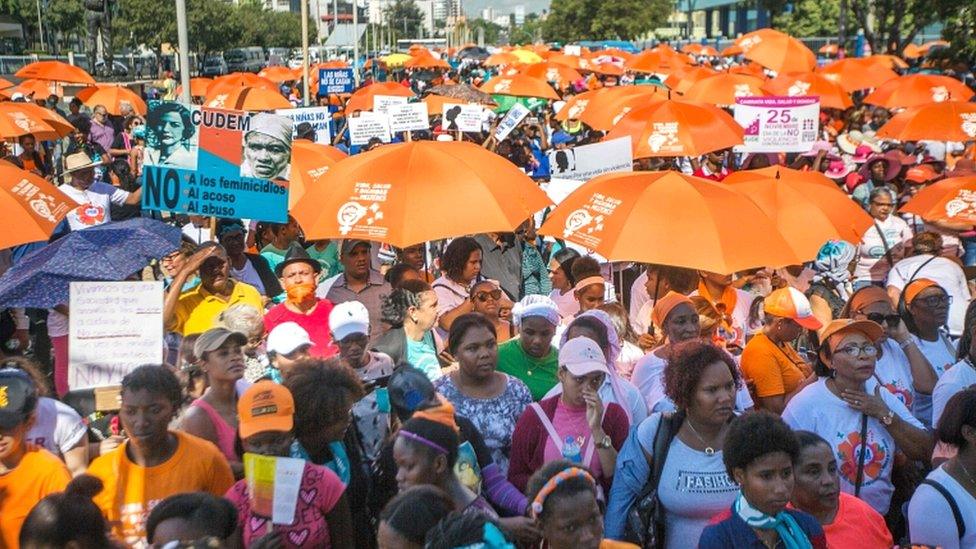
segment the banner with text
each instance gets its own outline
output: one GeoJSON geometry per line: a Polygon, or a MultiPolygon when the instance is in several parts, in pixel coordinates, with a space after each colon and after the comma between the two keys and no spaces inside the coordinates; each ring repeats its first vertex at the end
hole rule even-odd
{"type": "Polygon", "coordinates": [[[820,105],[818,96],[768,96],[764,97],[737,97],[734,112],[735,119],[744,129],[743,145],[734,147],[735,152],[809,152],[818,138],[820,105]]]}
{"type": "Polygon", "coordinates": [[[367,111],[360,111],[357,116],[352,116],[347,119],[349,132],[350,143],[353,145],[366,145],[371,139],[376,138],[385,143],[391,142],[391,133],[389,119],[384,113],[380,113],[367,111]]]}
{"type": "Polygon", "coordinates": [[[347,69],[320,69],[319,74],[319,84],[318,95],[341,94],[352,93],[355,87],[353,69],[349,68],[347,69]]]}
{"type": "Polygon", "coordinates": [[[293,138],[298,138],[299,124],[306,123],[310,124],[314,133],[314,142],[323,144],[330,145],[332,137],[331,128],[332,114],[327,107],[307,107],[303,108],[284,109],[275,111],[276,114],[290,118],[293,123],[293,138]]]}
{"type": "Polygon", "coordinates": [[[442,126],[444,130],[450,131],[475,132],[480,132],[482,129],[482,120],[484,107],[478,104],[457,104],[445,103],[442,108],[443,118],[442,126]]]}
{"type": "Polygon", "coordinates": [[[71,390],[119,384],[122,378],[133,369],[144,364],[160,364],[163,360],[163,282],[126,281],[122,282],[71,282],[69,304],[69,360],[68,383],[71,390]]]}
{"type": "Polygon", "coordinates": [[[552,150],[548,152],[551,173],[553,178],[570,179],[584,181],[606,173],[617,172],[629,172],[633,170],[633,162],[631,144],[631,138],[627,136],[622,138],[559,150],[552,150]]]}
{"type": "Polygon", "coordinates": [[[530,112],[529,108],[519,103],[515,103],[506,114],[504,118],[499,123],[495,130],[494,136],[497,142],[503,141],[530,112]]]}
{"type": "Polygon", "coordinates": [[[246,218],[258,221],[286,222],[293,125],[291,118],[269,113],[251,113],[187,105],[173,101],[149,101],[144,162],[142,207],[146,209],[227,218],[246,218]]]}
{"type": "Polygon", "coordinates": [[[416,102],[389,106],[387,113],[389,120],[391,132],[396,132],[418,130],[426,130],[430,128],[427,104],[422,102],[416,102]]]}

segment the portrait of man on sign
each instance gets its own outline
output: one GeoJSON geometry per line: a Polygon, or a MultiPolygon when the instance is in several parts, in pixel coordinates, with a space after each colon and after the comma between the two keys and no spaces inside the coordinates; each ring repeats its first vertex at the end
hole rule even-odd
{"type": "Polygon", "coordinates": [[[252,114],[249,126],[243,137],[243,160],[240,171],[240,176],[269,180],[289,180],[293,129],[293,121],[287,117],[265,113],[252,114]]]}

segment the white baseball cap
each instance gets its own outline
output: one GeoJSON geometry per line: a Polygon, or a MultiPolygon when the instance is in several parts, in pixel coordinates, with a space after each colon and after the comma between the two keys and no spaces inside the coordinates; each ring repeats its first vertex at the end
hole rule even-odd
{"type": "Polygon", "coordinates": [[[266,348],[268,352],[272,352],[277,354],[288,355],[301,347],[306,345],[311,346],[313,344],[306,330],[298,324],[294,322],[284,322],[274,327],[268,335],[266,348]]]}
{"type": "Polygon", "coordinates": [[[594,341],[586,337],[576,337],[565,342],[560,349],[558,355],[558,362],[560,366],[565,367],[573,376],[584,376],[594,372],[609,373],[604,353],[594,341]]]}
{"type": "Polygon", "coordinates": [[[360,301],[348,301],[336,305],[331,312],[329,318],[329,327],[334,339],[339,342],[348,336],[357,333],[367,335],[369,334],[369,314],[367,308],[360,301]]]}

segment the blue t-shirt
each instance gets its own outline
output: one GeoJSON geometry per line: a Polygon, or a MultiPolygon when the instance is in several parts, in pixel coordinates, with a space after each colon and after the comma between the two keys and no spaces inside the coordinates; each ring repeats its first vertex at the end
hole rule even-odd
{"type": "Polygon", "coordinates": [[[421,341],[415,341],[406,337],[407,361],[413,366],[424,372],[432,381],[441,377],[440,364],[437,357],[437,352],[432,333],[428,332],[421,341]]]}

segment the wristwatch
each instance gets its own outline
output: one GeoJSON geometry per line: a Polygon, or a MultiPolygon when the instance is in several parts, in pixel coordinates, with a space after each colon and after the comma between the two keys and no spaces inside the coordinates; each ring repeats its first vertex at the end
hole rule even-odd
{"type": "Polygon", "coordinates": [[[886,426],[890,426],[893,422],[895,415],[893,411],[889,409],[887,414],[878,419],[886,426]]]}
{"type": "Polygon", "coordinates": [[[611,437],[606,433],[603,438],[595,442],[595,447],[599,449],[608,449],[612,447],[612,441],[611,437]]]}

